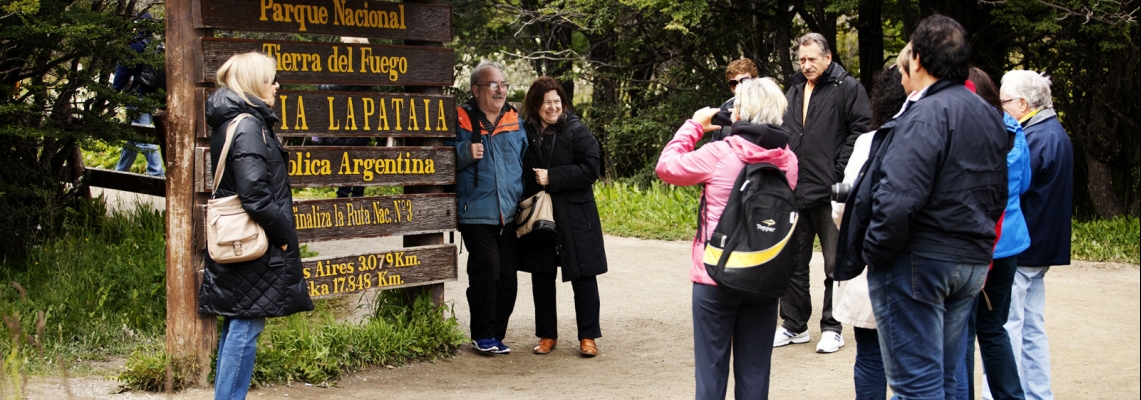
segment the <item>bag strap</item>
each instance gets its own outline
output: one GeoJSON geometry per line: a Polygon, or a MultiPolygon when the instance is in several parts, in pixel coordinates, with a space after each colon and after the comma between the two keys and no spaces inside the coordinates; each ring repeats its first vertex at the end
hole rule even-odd
{"type": "MultiPolygon", "coordinates": [[[[214,176],[213,184],[214,188],[211,197],[213,199],[217,192],[217,188],[225,171],[226,161],[236,130],[238,123],[243,119],[247,117],[252,117],[252,115],[246,113],[242,113],[232,119],[226,131],[226,136],[214,176]]],[[[263,143],[268,144],[264,130],[262,132],[263,143]]]]}

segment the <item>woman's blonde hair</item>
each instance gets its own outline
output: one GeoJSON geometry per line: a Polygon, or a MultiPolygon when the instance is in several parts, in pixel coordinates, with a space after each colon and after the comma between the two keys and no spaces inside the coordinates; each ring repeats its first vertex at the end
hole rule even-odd
{"type": "Polygon", "coordinates": [[[216,74],[216,83],[223,87],[228,87],[247,103],[253,105],[248,96],[254,96],[268,104],[272,103],[273,99],[265,98],[273,93],[269,90],[275,80],[276,72],[275,60],[263,53],[257,52],[250,52],[233,55],[218,70],[216,74]]]}
{"type": "Polygon", "coordinates": [[[759,124],[765,123],[775,125],[782,125],[783,117],[788,105],[787,100],[776,81],[768,77],[757,79],[750,79],[737,86],[734,107],[737,111],[740,119],[759,124]]]}

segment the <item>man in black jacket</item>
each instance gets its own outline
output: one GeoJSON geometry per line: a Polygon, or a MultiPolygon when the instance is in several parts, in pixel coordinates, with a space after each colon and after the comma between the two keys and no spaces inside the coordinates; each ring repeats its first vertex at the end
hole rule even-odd
{"type": "Polygon", "coordinates": [[[845,344],[841,335],[842,325],[832,317],[832,291],[837,229],[831,218],[830,186],[841,181],[857,135],[869,131],[870,113],[869,100],[865,90],[841,65],[833,62],[827,41],[819,33],[809,33],[798,40],[801,71],[791,77],[792,83],[786,94],[788,106],[783,123],[790,133],[789,145],[797,156],[799,165],[799,180],[796,191],[796,199],[800,217],[796,230],[797,264],[787,292],[780,300],[780,315],[784,322],[775,334],[774,347],[811,341],[806,326],[812,311],[809,270],[814,240],[818,235],[822,247],[826,277],[821,320],[822,337],[815,351],[822,353],[833,353],[845,344]]]}
{"type": "Polygon", "coordinates": [[[972,301],[983,286],[994,247],[996,222],[1003,212],[1007,194],[1005,156],[1009,141],[1000,112],[963,86],[968,74],[969,47],[965,30],[950,17],[936,15],[923,19],[912,36],[910,52],[903,53],[914,94],[909,99],[900,115],[877,130],[872,143],[870,156],[847,201],[839,239],[835,279],[852,279],[867,265],[869,292],[877,325],[888,383],[896,397],[910,399],[951,398],[956,390],[955,364],[960,358],[964,329],[972,301]]]}

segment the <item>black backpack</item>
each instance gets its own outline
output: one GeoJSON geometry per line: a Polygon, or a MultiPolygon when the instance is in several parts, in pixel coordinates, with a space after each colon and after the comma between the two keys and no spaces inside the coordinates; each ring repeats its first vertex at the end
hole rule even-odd
{"type": "MultiPolygon", "coordinates": [[[[703,259],[708,274],[718,285],[749,294],[775,299],[784,294],[794,269],[797,243],[794,237],[798,216],[794,195],[783,172],[775,165],[768,163],[747,164],[738,175],[725,208],[718,223],[706,244],[703,259]]],[[[705,199],[703,194],[700,213],[704,222],[705,199]]]]}
{"type": "MultiPolygon", "coordinates": [[[[153,91],[159,89],[166,90],[166,85],[165,64],[161,69],[157,69],[148,64],[142,63],[134,76],[135,82],[143,87],[149,88],[153,91]]],[[[165,55],[165,46],[161,44],[154,49],[156,53],[165,55]]]]}

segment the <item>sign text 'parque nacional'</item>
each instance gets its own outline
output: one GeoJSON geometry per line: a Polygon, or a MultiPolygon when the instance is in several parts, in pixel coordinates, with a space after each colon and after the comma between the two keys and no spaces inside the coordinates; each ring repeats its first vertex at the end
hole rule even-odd
{"type": "Polygon", "coordinates": [[[274,108],[281,120],[274,130],[278,135],[289,136],[303,135],[308,136],[336,135],[341,136],[395,136],[418,137],[447,137],[454,136],[456,106],[453,96],[370,92],[323,92],[278,90],[274,108]]]}
{"type": "Polygon", "coordinates": [[[204,69],[203,81],[212,80],[219,67],[234,54],[256,51],[265,53],[276,60],[279,82],[291,84],[332,84],[406,86],[451,86],[453,79],[454,50],[448,48],[415,46],[339,43],[322,43],[308,42],[203,38],[202,42],[204,69]]]}
{"type": "Polygon", "coordinates": [[[201,19],[195,23],[197,27],[248,31],[316,34],[443,42],[451,42],[451,10],[448,6],[369,0],[261,0],[257,1],[201,0],[201,19]]]}
{"type": "Polygon", "coordinates": [[[450,244],[406,248],[333,258],[326,258],[303,261],[303,273],[310,296],[315,297],[330,295],[353,293],[373,289],[389,289],[455,280],[457,275],[455,266],[457,262],[456,247],[450,244]]]}

